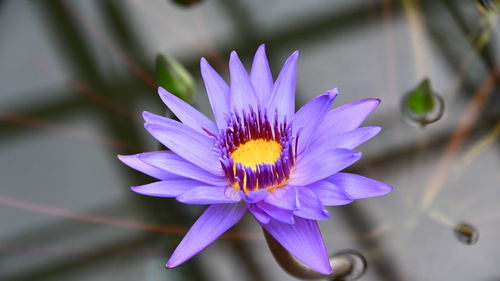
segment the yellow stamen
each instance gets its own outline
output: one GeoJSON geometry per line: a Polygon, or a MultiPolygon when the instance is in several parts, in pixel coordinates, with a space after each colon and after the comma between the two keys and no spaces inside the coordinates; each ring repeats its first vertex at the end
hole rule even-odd
{"type": "Polygon", "coordinates": [[[280,155],[281,149],[281,144],[273,140],[255,139],[257,140],[251,140],[241,145],[232,153],[232,157],[235,163],[240,163],[245,166],[252,168],[255,172],[257,164],[274,164],[280,155]]]}

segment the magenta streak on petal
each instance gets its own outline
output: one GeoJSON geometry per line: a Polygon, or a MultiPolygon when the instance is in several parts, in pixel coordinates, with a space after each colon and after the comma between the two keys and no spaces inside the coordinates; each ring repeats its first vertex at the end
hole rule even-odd
{"type": "Polygon", "coordinates": [[[169,268],[175,267],[186,261],[205,248],[240,220],[246,212],[245,204],[239,203],[235,203],[231,204],[217,204],[209,206],[191,228],[173,253],[166,265],[169,268]]]}

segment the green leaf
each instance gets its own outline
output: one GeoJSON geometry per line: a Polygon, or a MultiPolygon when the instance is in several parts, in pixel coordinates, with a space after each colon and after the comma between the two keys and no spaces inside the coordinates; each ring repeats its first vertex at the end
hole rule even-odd
{"type": "Polygon", "coordinates": [[[431,112],[435,107],[433,94],[431,87],[429,79],[425,78],[418,86],[418,87],[411,92],[406,100],[406,104],[408,108],[412,113],[417,114],[425,114],[431,112]]]}
{"type": "Polygon", "coordinates": [[[166,56],[159,54],[156,59],[156,76],[158,84],[165,89],[188,103],[192,100],[194,92],[194,80],[192,76],[186,68],[174,58],[170,56],[166,55],[166,56]]]}

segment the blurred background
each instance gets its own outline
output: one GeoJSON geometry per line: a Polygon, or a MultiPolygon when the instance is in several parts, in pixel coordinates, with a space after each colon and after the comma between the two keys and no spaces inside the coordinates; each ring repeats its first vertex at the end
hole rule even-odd
{"type": "Polygon", "coordinates": [[[199,58],[204,57],[227,78],[229,51],[236,50],[248,68],[257,46],[264,42],[275,78],[286,56],[299,49],[297,107],[334,86],[341,90],[336,105],[370,97],[380,98],[383,102],[364,124],[384,126],[381,134],[361,147],[364,158],[348,170],[394,185],[394,192],[384,197],[360,200],[350,205],[330,209],[332,218],[320,224],[330,253],[351,248],[364,254],[370,267],[362,280],[459,280],[500,281],[500,92],[498,88],[500,44],[498,1],[450,0],[310,0],[306,1],[194,0],[29,0],[0,0],[0,280],[293,280],[274,262],[256,222],[249,216],[203,252],[177,269],[165,270],[164,263],[204,207],[187,206],[170,199],[145,197],[131,192],[128,187],[154,181],[118,162],[116,155],[156,150],[160,147],[142,127],[141,111],[170,115],[155,92],[158,85],[164,85],[211,117],[210,108],[199,70],[199,58]]]}

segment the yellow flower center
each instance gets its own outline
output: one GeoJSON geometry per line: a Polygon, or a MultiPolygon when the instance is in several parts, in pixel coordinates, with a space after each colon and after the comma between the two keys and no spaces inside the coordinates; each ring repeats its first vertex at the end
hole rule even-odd
{"type": "Polygon", "coordinates": [[[240,163],[244,166],[251,167],[255,172],[257,164],[274,164],[280,156],[281,150],[281,145],[279,142],[272,140],[258,139],[250,140],[239,146],[231,155],[235,163],[240,163]]]}

